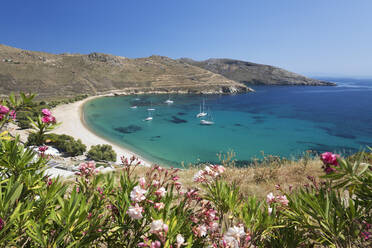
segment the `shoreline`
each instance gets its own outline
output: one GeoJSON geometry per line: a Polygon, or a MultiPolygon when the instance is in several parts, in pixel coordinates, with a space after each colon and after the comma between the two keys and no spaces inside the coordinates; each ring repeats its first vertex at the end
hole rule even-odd
{"type": "Polygon", "coordinates": [[[138,158],[142,165],[150,167],[154,163],[150,161],[145,159],[141,156],[132,151],[113,142],[108,140],[97,134],[90,129],[85,122],[84,119],[83,107],[85,103],[93,99],[100,97],[111,96],[109,95],[100,95],[98,96],[91,96],[83,100],[72,103],[60,105],[52,109],[52,113],[56,118],[58,122],[62,122],[62,124],[55,129],[52,133],[61,134],[66,134],[71,136],[76,139],[80,139],[87,147],[87,152],[91,146],[101,144],[106,144],[111,145],[113,149],[117,155],[117,159],[116,163],[120,163],[121,161],[120,157],[122,156],[130,158],[132,155],[138,158]]]}

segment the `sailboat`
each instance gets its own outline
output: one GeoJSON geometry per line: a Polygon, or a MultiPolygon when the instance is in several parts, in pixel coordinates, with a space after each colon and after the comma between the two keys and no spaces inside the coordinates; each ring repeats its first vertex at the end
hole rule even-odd
{"type": "Polygon", "coordinates": [[[135,97],[136,96],[134,99],[135,101],[139,101],[140,99],[136,93],[135,97]]]}
{"type": "Polygon", "coordinates": [[[150,108],[146,109],[149,111],[155,111],[154,107],[153,109],[152,106],[152,101],[150,101],[150,108]]]}
{"type": "Polygon", "coordinates": [[[201,105],[200,106],[200,112],[195,116],[198,118],[207,116],[207,114],[204,109],[205,107],[205,101],[203,98],[203,109],[201,105]]]}
{"type": "Polygon", "coordinates": [[[206,119],[201,119],[200,122],[201,125],[213,125],[214,123],[213,119],[210,113],[210,110],[209,111],[208,110],[209,114],[206,115],[210,118],[206,119]]]}
{"type": "Polygon", "coordinates": [[[169,98],[164,102],[167,104],[172,104],[175,102],[172,100],[170,100],[170,95],[169,98]]]}
{"type": "Polygon", "coordinates": [[[152,121],[153,119],[153,118],[150,113],[149,111],[149,114],[147,118],[145,118],[145,121],[152,121]]]}

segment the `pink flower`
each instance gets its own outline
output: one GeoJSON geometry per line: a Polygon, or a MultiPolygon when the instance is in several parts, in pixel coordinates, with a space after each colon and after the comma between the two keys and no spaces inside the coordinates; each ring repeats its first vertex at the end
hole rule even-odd
{"type": "Polygon", "coordinates": [[[165,204],[161,202],[159,203],[155,203],[154,206],[155,209],[159,210],[163,209],[165,205],[163,205],[165,204]]]}
{"type": "Polygon", "coordinates": [[[50,110],[48,109],[42,109],[42,112],[44,116],[51,116],[52,114],[50,110]]]}
{"type": "Polygon", "coordinates": [[[153,180],[152,183],[152,185],[156,187],[160,185],[160,182],[157,180],[153,180]]]}
{"type": "Polygon", "coordinates": [[[132,201],[136,202],[140,202],[146,199],[145,195],[143,195],[147,193],[147,190],[142,189],[140,186],[135,186],[131,192],[130,195],[132,201]]]}
{"type": "Polygon", "coordinates": [[[281,196],[277,196],[277,200],[284,206],[288,206],[289,201],[286,197],[285,195],[281,196]]]}
{"type": "Polygon", "coordinates": [[[268,204],[275,202],[275,197],[271,191],[267,196],[266,201],[268,204]]]}
{"type": "Polygon", "coordinates": [[[156,192],[155,190],[155,193],[156,195],[160,197],[164,197],[165,196],[167,191],[166,191],[164,187],[159,188],[156,192]]]}
{"type": "Polygon", "coordinates": [[[324,172],[327,174],[328,174],[332,173],[336,171],[336,169],[328,165],[324,168],[324,172]]]}
{"type": "Polygon", "coordinates": [[[143,188],[145,188],[146,181],[144,177],[140,177],[142,178],[139,178],[139,185],[143,188]]]}
{"type": "Polygon", "coordinates": [[[336,166],[338,165],[337,157],[338,159],[339,155],[334,154],[330,152],[326,152],[322,154],[321,155],[321,160],[322,160],[324,164],[330,164],[336,166]]]}
{"type": "Polygon", "coordinates": [[[9,108],[5,106],[1,105],[0,106],[0,114],[7,114],[9,112],[9,108]]]}
{"type": "Polygon", "coordinates": [[[371,234],[370,233],[366,231],[362,231],[361,234],[361,235],[365,241],[368,240],[371,234]]]}
{"type": "Polygon", "coordinates": [[[160,241],[154,241],[156,242],[152,242],[150,246],[150,248],[160,248],[161,246],[161,245],[160,241]]]}
{"type": "Polygon", "coordinates": [[[47,146],[40,146],[39,148],[38,146],[38,151],[42,153],[43,153],[47,150],[48,150],[49,147],[47,146]]]}
{"type": "Polygon", "coordinates": [[[82,163],[79,166],[79,170],[78,175],[88,177],[92,176],[97,173],[95,163],[94,161],[88,161],[90,162],[82,163]]]}
{"type": "Polygon", "coordinates": [[[16,118],[16,111],[15,110],[11,110],[10,112],[10,116],[12,119],[13,120],[17,119],[16,118]]]}
{"type": "Polygon", "coordinates": [[[55,123],[56,121],[55,117],[51,116],[43,116],[41,120],[42,120],[42,122],[47,124],[51,123],[55,123]]]}
{"type": "Polygon", "coordinates": [[[2,218],[0,216],[0,231],[4,228],[5,224],[2,218]]]}
{"type": "Polygon", "coordinates": [[[139,220],[137,219],[139,219],[143,218],[142,214],[143,210],[142,206],[141,208],[136,202],[135,206],[130,206],[127,212],[127,213],[131,218],[139,220]]]}

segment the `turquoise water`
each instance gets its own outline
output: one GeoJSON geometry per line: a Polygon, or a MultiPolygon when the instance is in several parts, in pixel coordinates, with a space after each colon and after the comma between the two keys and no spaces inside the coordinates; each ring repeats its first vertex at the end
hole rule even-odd
{"type": "Polygon", "coordinates": [[[255,87],[256,92],[252,93],[226,96],[174,95],[170,96],[175,103],[167,106],[164,102],[169,96],[159,95],[134,96],[109,97],[94,99],[84,105],[85,120],[92,130],[105,138],[134,151],[146,158],[160,164],[179,166],[183,163],[218,162],[217,154],[233,150],[238,160],[250,160],[255,157],[260,157],[262,151],[269,154],[285,157],[296,157],[308,149],[320,152],[326,151],[353,152],[372,144],[372,82],[367,80],[360,80],[338,79],[339,87],[289,87],[281,86],[271,87],[267,86],[255,87]],[[200,119],[196,118],[203,96],[215,124],[211,126],[200,125],[200,119]],[[157,109],[152,112],[153,120],[148,122],[143,120],[149,115],[147,109],[151,107],[157,109]],[[137,109],[130,109],[135,105],[137,109]]]}

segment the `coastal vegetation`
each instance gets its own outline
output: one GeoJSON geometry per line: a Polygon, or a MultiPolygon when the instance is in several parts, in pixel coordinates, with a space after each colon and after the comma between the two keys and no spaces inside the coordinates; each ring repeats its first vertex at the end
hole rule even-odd
{"type": "Polygon", "coordinates": [[[71,136],[63,134],[62,135],[54,134],[55,133],[45,134],[43,137],[41,143],[40,142],[37,137],[37,133],[30,133],[28,137],[26,145],[31,146],[39,146],[45,144],[46,144],[55,148],[66,155],[72,157],[82,155],[85,153],[86,149],[86,145],[82,143],[81,139],[76,140],[71,136]]]}
{"type": "Polygon", "coordinates": [[[88,158],[95,161],[111,161],[115,162],[117,154],[115,152],[112,148],[112,146],[107,144],[103,144],[101,145],[96,145],[91,147],[87,154],[88,158]]]}
{"type": "MultiPolygon", "coordinates": [[[[182,170],[155,165],[149,168],[144,168],[136,157],[123,158],[114,173],[102,174],[97,170],[95,162],[87,161],[80,164],[76,177],[71,180],[49,177],[44,170],[49,159],[45,152],[47,148],[41,144],[37,151],[28,149],[15,137],[10,136],[6,129],[8,123],[16,120],[15,110],[30,101],[30,96],[25,95],[0,105],[0,126],[4,131],[0,137],[0,247],[179,247],[315,247],[370,247],[372,227],[372,166],[368,161],[369,156],[362,152],[346,159],[327,151],[318,158],[311,157],[308,151],[300,161],[284,161],[272,156],[250,168],[236,168],[232,153],[221,157],[221,164],[204,164],[194,168],[182,170]],[[274,189],[259,196],[243,188],[249,179],[260,188],[270,184],[274,189]],[[297,184],[293,185],[283,177],[286,170],[293,177],[298,175],[297,184]],[[251,178],[245,177],[251,173],[251,178]]],[[[37,143],[59,124],[49,109],[42,109],[33,125],[35,138],[37,143]]],[[[111,150],[98,145],[97,150],[111,150]]]]}
{"type": "Polygon", "coordinates": [[[88,95],[86,94],[80,94],[82,95],[77,95],[73,97],[55,99],[47,101],[48,100],[34,101],[30,102],[24,105],[17,110],[17,125],[22,129],[32,128],[31,127],[31,123],[30,119],[34,121],[36,121],[38,116],[42,109],[54,108],[55,107],[61,104],[67,104],[82,100],[88,97],[88,95]]]}

